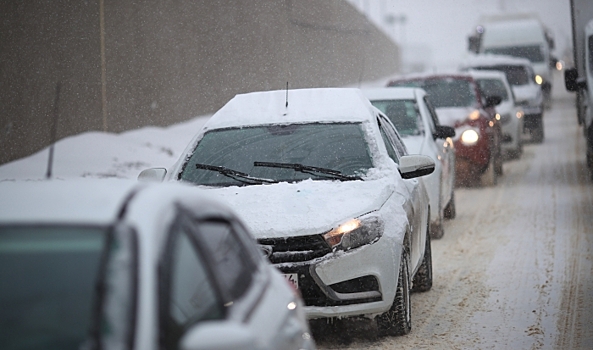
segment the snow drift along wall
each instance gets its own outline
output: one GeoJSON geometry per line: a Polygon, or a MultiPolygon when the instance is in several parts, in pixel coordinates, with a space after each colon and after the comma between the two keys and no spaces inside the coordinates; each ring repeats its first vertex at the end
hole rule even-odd
{"type": "Polygon", "coordinates": [[[58,138],[91,130],[118,132],[147,125],[163,126],[213,112],[238,93],[260,90],[284,89],[288,80],[291,88],[341,86],[393,74],[399,70],[399,49],[344,0],[268,0],[248,1],[226,0],[131,1],[97,0],[93,1],[57,0],[43,1],[0,2],[0,164],[28,155],[48,145],[50,141],[57,82],[61,83],[57,132],[58,138]]]}

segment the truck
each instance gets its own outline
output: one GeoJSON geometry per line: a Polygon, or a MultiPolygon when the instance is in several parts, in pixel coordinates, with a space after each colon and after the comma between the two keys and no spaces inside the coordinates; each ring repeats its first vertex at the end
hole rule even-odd
{"type": "Polygon", "coordinates": [[[554,40],[550,30],[544,25],[536,14],[528,13],[519,13],[517,14],[502,14],[485,16],[481,17],[473,35],[469,37],[469,50],[477,54],[486,53],[526,58],[532,63],[536,81],[541,87],[545,105],[549,107],[551,103],[552,77],[552,70],[557,60],[551,55],[554,48],[554,40]]]}
{"type": "Polygon", "coordinates": [[[576,92],[576,102],[577,118],[578,122],[582,127],[586,142],[586,162],[591,176],[593,179],[593,69],[593,1],[589,0],[571,0],[571,15],[573,46],[573,55],[574,67],[565,70],[565,86],[568,91],[576,92]]]}

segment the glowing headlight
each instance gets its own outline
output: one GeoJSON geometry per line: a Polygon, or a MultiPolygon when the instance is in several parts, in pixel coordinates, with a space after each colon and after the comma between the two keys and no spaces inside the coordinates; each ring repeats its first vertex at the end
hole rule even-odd
{"type": "Polygon", "coordinates": [[[461,141],[464,145],[469,146],[476,144],[479,138],[479,134],[474,130],[473,129],[469,129],[464,131],[461,135],[461,141]]]}
{"type": "Polygon", "coordinates": [[[477,110],[472,111],[469,115],[469,119],[471,120],[475,120],[479,119],[480,115],[480,112],[477,110]]]}
{"type": "Polygon", "coordinates": [[[361,219],[358,218],[347,221],[323,235],[323,237],[332,248],[339,248],[345,250],[352,249],[367,244],[371,243],[380,237],[383,231],[383,223],[378,217],[374,216],[361,219]]]}
{"type": "Polygon", "coordinates": [[[543,79],[540,75],[536,75],[535,78],[535,82],[539,85],[541,85],[543,83],[543,79]]]}
{"type": "Polygon", "coordinates": [[[524,112],[522,111],[518,111],[516,112],[516,116],[519,120],[520,119],[524,116],[524,112]]]}

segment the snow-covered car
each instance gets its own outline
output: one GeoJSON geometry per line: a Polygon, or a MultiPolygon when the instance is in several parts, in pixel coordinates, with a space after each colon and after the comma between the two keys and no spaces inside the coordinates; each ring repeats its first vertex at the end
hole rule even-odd
{"type": "Polygon", "coordinates": [[[502,130],[502,150],[505,155],[511,158],[517,158],[521,155],[522,151],[523,117],[524,112],[522,108],[516,104],[513,91],[504,73],[499,71],[477,70],[471,70],[470,73],[478,83],[483,94],[493,96],[500,96],[502,100],[496,107],[496,119],[500,121],[502,130]]]}
{"type": "Polygon", "coordinates": [[[425,90],[432,105],[435,109],[440,124],[455,128],[456,135],[453,139],[456,153],[455,167],[456,181],[457,185],[467,185],[480,184],[490,186],[497,184],[497,177],[503,173],[503,163],[501,151],[502,132],[500,123],[495,117],[496,113],[495,107],[501,100],[500,96],[483,96],[475,79],[468,73],[457,73],[437,73],[413,74],[394,78],[388,83],[388,87],[417,87],[425,90]]]}
{"type": "Polygon", "coordinates": [[[180,184],[147,185],[127,180],[11,182],[0,183],[0,274],[0,340],[3,349],[144,349],[314,349],[315,344],[311,337],[300,297],[282,275],[266,261],[255,241],[229,208],[192,187],[180,184]]]}
{"type": "Polygon", "coordinates": [[[367,316],[375,319],[381,334],[402,335],[411,330],[410,291],[426,291],[432,287],[432,265],[429,226],[429,204],[425,187],[416,177],[431,173],[436,165],[428,156],[408,155],[404,145],[390,120],[369,102],[359,89],[320,88],[248,93],[237,95],[211,117],[169,172],[164,169],[150,169],[140,173],[140,178],[179,180],[205,188],[227,201],[244,220],[271,262],[298,288],[305,302],[305,312],[310,319],[367,316]]]}
{"type": "Polygon", "coordinates": [[[522,109],[524,114],[523,121],[525,130],[530,134],[533,141],[539,143],[543,142],[544,136],[543,114],[544,108],[544,102],[541,85],[538,85],[531,62],[527,59],[517,57],[488,54],[471,55],[463,61],[460,66],[460,70],[497,70],[505,73],[515,95],[516,102],[522,109]]]}
{"type": "Polygon", "coordinates": [[[429,156],[435,161],[435,172],[422,178],[426,186],[431,208],[431,226],[430,230],[432,238],[440,238],[444,235],[443,219],[452,219],[456,215],[454,191],[455,171],[455,151],[453,142],[451,138],[455,136],[455,131],[452,127],[440,125],[436,112],[428,100],[424,90],[416,88],[375,88],[362,90],[373,105],[383,112],[395,126],[409,152],[429,156]]]}

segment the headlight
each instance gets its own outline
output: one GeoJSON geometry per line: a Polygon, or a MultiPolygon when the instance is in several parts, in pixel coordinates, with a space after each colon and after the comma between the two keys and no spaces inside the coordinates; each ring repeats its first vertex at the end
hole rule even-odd
{"type": "Polygon", "coordinates": [[[372,216],[368,217],[351,219],[347,221],[323,235],[324,238],[329,245],[333,248],[347,250],[359,247],[365,244],[371,243],[381,237],[383,230],[383,222],[378,216],[372,216]]]}
{"type": "Polygon", "coordinates": [[[543,79],[542,76],[538,75],[535,75],[535,82],[539,85],[541,85],[543,83],[543,79]]]}
{"type": "Polygon", "coordinates": [[[519,120],[520,119],[524,116],[524,112],[521,110],[520,110],[516,112],[516,116],[519,120]]]}
{"type": "Polygon", "coordinates": [[[469,129],[464,131],[461,135],[461,141],[464,145],[469,146],[476,144],[479,138],[479,134],[474,130],[473,129],[469,129]]]}
{"type": "Polygon", "coordinates": [[[475,120],[479,119],[480,115],[480,112],[477,110],[475,110],[471,112],[468,117],[469,117],[470,120],[475,120]]]}

